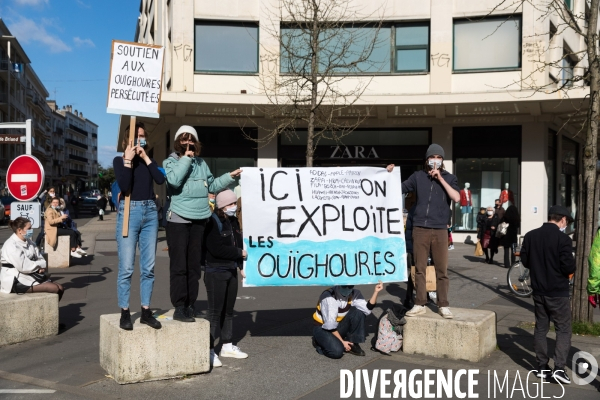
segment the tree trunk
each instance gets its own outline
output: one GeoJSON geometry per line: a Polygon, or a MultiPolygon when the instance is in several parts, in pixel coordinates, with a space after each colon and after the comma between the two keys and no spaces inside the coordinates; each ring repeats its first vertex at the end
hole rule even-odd
{"type": "Polygon", "coordinates": [[[312,0],[311,4],[313,17],[312,21],[311,38],[311,100],[308,124],[307,135],[306,162],[306,167],[313,167],[314,152],[316,147],[314,138],[315,124],[315,115],[317,106],[318,86],[318,58],[317,58],[319,39],[319,6],[315,0],[312,0]]]}
{"type": "Polygon", "coordinates": [[[578,214],[583,214],[583,218],[577,218],[580,222],[577,227],[577,266],[572,303],[572,311],[573,321],[584,322],[593,322],[593,310],[587,299],[587,281],[589,274],[588,258],[598,223],[594,218],[597,214],[598,203],[596,197],[597,176],[596,169],[597,159],[598,119],[600,115],[599,89],[600,67],[597,57],[597,44],[598,11],[599,0],[592,0],[590,7],[591,11],[586,36],[587,54],[589,62],[590,84],[590,102],[588,114],[588,124],[585,145],[583,151],[583,199],[579,202],[582,206],[577,210],[578,214]]]}

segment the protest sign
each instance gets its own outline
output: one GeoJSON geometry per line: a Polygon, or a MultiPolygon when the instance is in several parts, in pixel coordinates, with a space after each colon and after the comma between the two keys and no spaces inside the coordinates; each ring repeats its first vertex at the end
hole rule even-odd
{"type": "Polygon", "coordinates": [[[242,175],[244,244],[248,254],[244,267],[246,272],[245,286],[289,286],[365,284],[406,281],[407,275],[400,173],[398,167],[391,173],[382,168],[362,167],[342,168],[245,168],[242,175]]]}
{"type": "Polygon", "coordinates": [[[161,92],[164,48],[159,46],[113,40],[112,47],[110,77],[108,92],[107,112],[126,115],[158,118],[160,113],[160,100],[161,92]]]}

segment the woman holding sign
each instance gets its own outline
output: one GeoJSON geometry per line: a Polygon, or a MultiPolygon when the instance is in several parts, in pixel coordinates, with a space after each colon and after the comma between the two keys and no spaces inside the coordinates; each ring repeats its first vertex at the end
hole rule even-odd
{"type": "MultiPolygon", "coordinates": [[[[449,280],[447,275],[448,253],[448,236],[447,227],[450,214],[450,205],[451,201],[459,202],[460,198],[459,189],[456,176],[446,171],[443,162],[445,154],[443,148],[436,144],[430,144],[425,156],[425,169],[414,173],[402,183],[402,193],[417,192],[417,201],[413,219],[413,253],[416,270],[415,276],[417,293],[415,306],[405,315],[409,317],[427,313],[425,306],[427,301],[426,278],[426,270],[430,252],[432,253],[436,271],[436,279],[439,313],[442,317],[449,319],[454,317],[449,309],[448,296],[449,280]]],[[[386,168],[391,172],[395,166],[391,164],[386,168]]]]}
{"type": "Polygon", "coordinates": [[[117,181],[121,191],[118,208],[116,237],[118,246],[119,268],[117,287],[118,303],[121,310],[120,328],[127,330],[133,330],[129,307],[131,280],[135,264],[136,246],[140,249],[140,289],[142,312],[140,322],[156,329],[162,328],[160,322],[155,319],[152,312],[149,308],[154,284],[154,276],[155,256],[157,243],[158,219],[153,184],[163,184],[165,179],[156,162],[148,157],[144,149],[146,145],[146,131],[143,123],[137,122],[135,128],[135,143],[128,143],[124,142],[122,147],[126,147],[123,157],[114,157],[113,165],[117,181]],[[130,193],[129,228],[128,236],[122,236],[125,207],[125,193],[130,193]]]}
{"type": "Polygon", "coordinates": [[[168,190],[171,200],[167,216],[167,242],[170,260],[170,297],[175,310],[173,319],[184,322],[194,322],[196,313],[194,306],[198,296],[203,237],[206,224],[212,213],[209,204],[209,193],[217,193],[233,183],[235,177],[242,173],[239,169],[216,178],[211,173],[205,161],[199,157],[201,147],[196,130],[192,126],[182,125],[174,136],[174,152],[163,162],[168,184],[168,190]]]}

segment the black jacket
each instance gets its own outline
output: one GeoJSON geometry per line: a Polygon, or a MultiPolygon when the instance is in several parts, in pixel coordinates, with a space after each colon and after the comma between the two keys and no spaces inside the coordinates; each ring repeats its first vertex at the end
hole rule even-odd
{"type": "Polygon", "coordinates": [[[479,213],[478,212],[476,220],[477,226],[477,238],[480,239],[483,237],[484,230],[485,226],[485,221],[487,218],[487,214],[483,214],[479,213]]]}
{"type": "Polygon", "coordinates": [[[243,264],[242,254],[243,242],[238,220],[234,217],[220,218],[222,225],[220,233],[218,225],[215,220],[216,214],[208,219],[204,235],[205,239],[206,259],[206,272],[214,272],[218,270],[229,269],[242,268],[243,264]]]}
{"type": "Polygon", "coordinates": [[[569,297],[569,275],[575,272],[576,267],[573,255],[572,241],[569,236],[561,232],[555,223],[544,223],[541,227],[526,233],[521,249],[521,260],[524,266],[530,269],[531,282],[534,295],[553,297],[569,297]]]}
{"type": "MultiPolygon", "coordinates": [[[[415,212],[413,218],[413,226],[420,227],[440,229],[447,229],[448,222],[450,215],[450,208],[451,200],[440,182],[430,177],[426,171],[422,170],[414,173],[405,181],[402,184],[402,193],[416,192],[417,198],[417,202],[415,212]]],[[[454,190],[459,190],[457,179],[454,175],[442,169],[441,176],[454,190]]]]}
{"type": "Polygon", "coordinates": [[[412,254],[413,252],[413,242],[412,238],[413,226],[413,214],[415,210],[416,206],[417,205],[413,205],[409,211],[408,211],[405,230],[405,236],[406,252],[412,254]]]}
{"type": "Polygon", "coordinates": [[[502,218],[501,222],[509,223],[506,234],[500,238],[500,244],[504,247],[509,247],[513,244],[518,242],[518,228],[521,226],[519,221],[509,221],[505,218],[502,218]]]}

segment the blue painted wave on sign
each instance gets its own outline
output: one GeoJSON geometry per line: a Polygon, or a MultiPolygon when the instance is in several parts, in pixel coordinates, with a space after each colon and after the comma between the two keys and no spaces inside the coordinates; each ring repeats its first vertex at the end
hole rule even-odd
{"type": "MultiPolygon", "coordinates": [[[[356,241],[333,240],[324,242],[316,242],[303,240],[291,243],[284,243],[273,240],[271,248],[261,247],[250,247],[248,239],[244,239],[247,256],[245,286],[324,286],[350,284],[373,284],[379,282],[399,282],[407,280],[405,240],[401,237],[382,239],[374,237],[367,237],[356,241]]],[[[263,247],[270,244],[263,242],[263,247]]]]}

